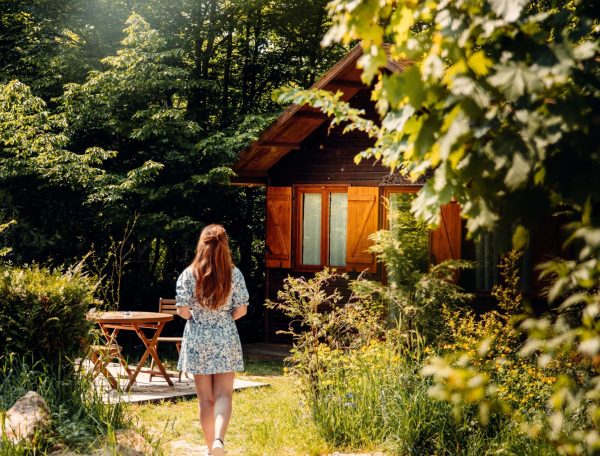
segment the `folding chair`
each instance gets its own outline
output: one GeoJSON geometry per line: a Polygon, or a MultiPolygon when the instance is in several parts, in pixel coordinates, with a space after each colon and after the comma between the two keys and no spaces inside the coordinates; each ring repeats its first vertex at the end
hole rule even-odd
{"type": "MultiPolygon", "coordinates": [[[[174,315],[177,315],[176,299],[171,299],[159,298],[159,313],[166,313],[174,315]]],[[[179,354],[183,338],[181,337],[170,337],[160,336],[157,340],[157,346],[159,342],[174,343],[179,354]]],[[[154,360],[151,360],[150,372],[154,367],[154,360]]],[[[178,375],[178,381],[181,382],[181,370],[178,375]]],[[[151,381],[154,375],[150,373],[149,381],[151,381]]]]}

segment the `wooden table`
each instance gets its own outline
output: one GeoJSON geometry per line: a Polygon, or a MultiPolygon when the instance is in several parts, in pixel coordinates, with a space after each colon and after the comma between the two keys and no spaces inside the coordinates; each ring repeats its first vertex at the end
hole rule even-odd
{"type": "MultiPolygon", "coordinates": [[[[124,390],[129,391],[135,382],[138,374],[141,372],[149,372],[155,375],[163,376],[169,385],[174,386],[170,376],[166,371],[158,356],[156,349],[158,339],[166,323],[173,320],[174,316],[170,314],[154,312],[126,311],[110,311],[106,312],[97,312],[92,314],[87,317],[96,322],[100,327],[109,347],[117,347],[119,361],[128,373],[129,381],[124,390]],[[134,331],[144,344],[146,349],[135,371],[131,372],[120,352],[116,343],[116,337],[121,330],[134,331]],[[149,355],[151,356],[159,370],[141,370],[149,355]],[[142,329],[147,329],[154,330],[152,337],[148,338],[142,329]]],[[[109,381],[114,387],[114,382],[109,381]]]]}

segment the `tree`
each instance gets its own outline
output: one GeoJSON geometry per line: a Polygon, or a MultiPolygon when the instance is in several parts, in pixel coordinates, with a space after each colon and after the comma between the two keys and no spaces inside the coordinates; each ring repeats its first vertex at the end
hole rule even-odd
{"type": "Polygon", "coordinates": [[[16,219],[20,230],[10,230],[8,236],[19,237],[19,250],[12,253],[26,259],[31,253],[41,259],[53,247],[61,246],[65,252],[73,252],[73,247],[85,233],[85,224],[75,216],[79,207],[101,202],[122,200],[124,195],[152,179],[159,167],[155,162],[147,161],[121,175],[107,172],[104,165],[107,160],[116,157],[117,153],[97,147],[90,147],[79,153],[68,150],[67,122],[64,115],[49,112],[44,101],[32,95],[29,87],[17,80],[0,87],[0,184],[3,188],[0,215],[2,219],[16,219]],[[71,239],[63,238],[60,233],[65,229],[71,232],[71,239]],[[58,214],[62,215],[62,227],[55,224],[58,214]],[[58,196],[61,201],[54,201],[58,196]]]}

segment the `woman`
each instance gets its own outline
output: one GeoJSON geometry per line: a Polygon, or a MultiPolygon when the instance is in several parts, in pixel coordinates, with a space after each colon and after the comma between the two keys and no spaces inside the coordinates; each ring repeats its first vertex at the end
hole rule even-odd
{"type": "Polygon", "coordinates": [[[242,273],[234,266],[225,229],[220,225],[208,225],[202,232],[197,245],[194,261],[178,278],[176,288],[176,300],[179,315],[188,320],[185,327],[178,366],[179,370],[193,374],[200,407],[200,421],[208,449],[207,455],[222,456],[224,452],[224,440],[231,413],[234,376],[234,372],[244,370],[240,340],[234,321],[246,315],[249,297],[242,273]]]}

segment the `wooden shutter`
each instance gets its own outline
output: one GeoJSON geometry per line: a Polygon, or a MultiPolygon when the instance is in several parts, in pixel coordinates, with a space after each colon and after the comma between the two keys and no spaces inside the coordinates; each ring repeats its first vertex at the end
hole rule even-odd
{"type": "Polygon", "coordinates": [[[462,232],[461,228],[460,207],[455,201],[441,207],[441,218],[439,227],[431,233],[430,244],[431,242],[431,254],[433,262],[437,264],[445,260],[452,259],[461,259],[461,254],[462,232]]]}
{"type": "Polygon", "coordinates": [[[379,187],[348,187],[348,215],[347,238],[347,269],[361,272],[366,269],[370,272],[376,272],[376,264],[374,256],[367,251],[371,243],[367,237],[378,229],[378,201],[379,187]]]}
{"type": "Polygon", "coordinates": [[[268,187],[266,199],[266,266],[269,268],[291,268],[291,237],[292,215],[292,191],[291,187],[268,187]]]}

